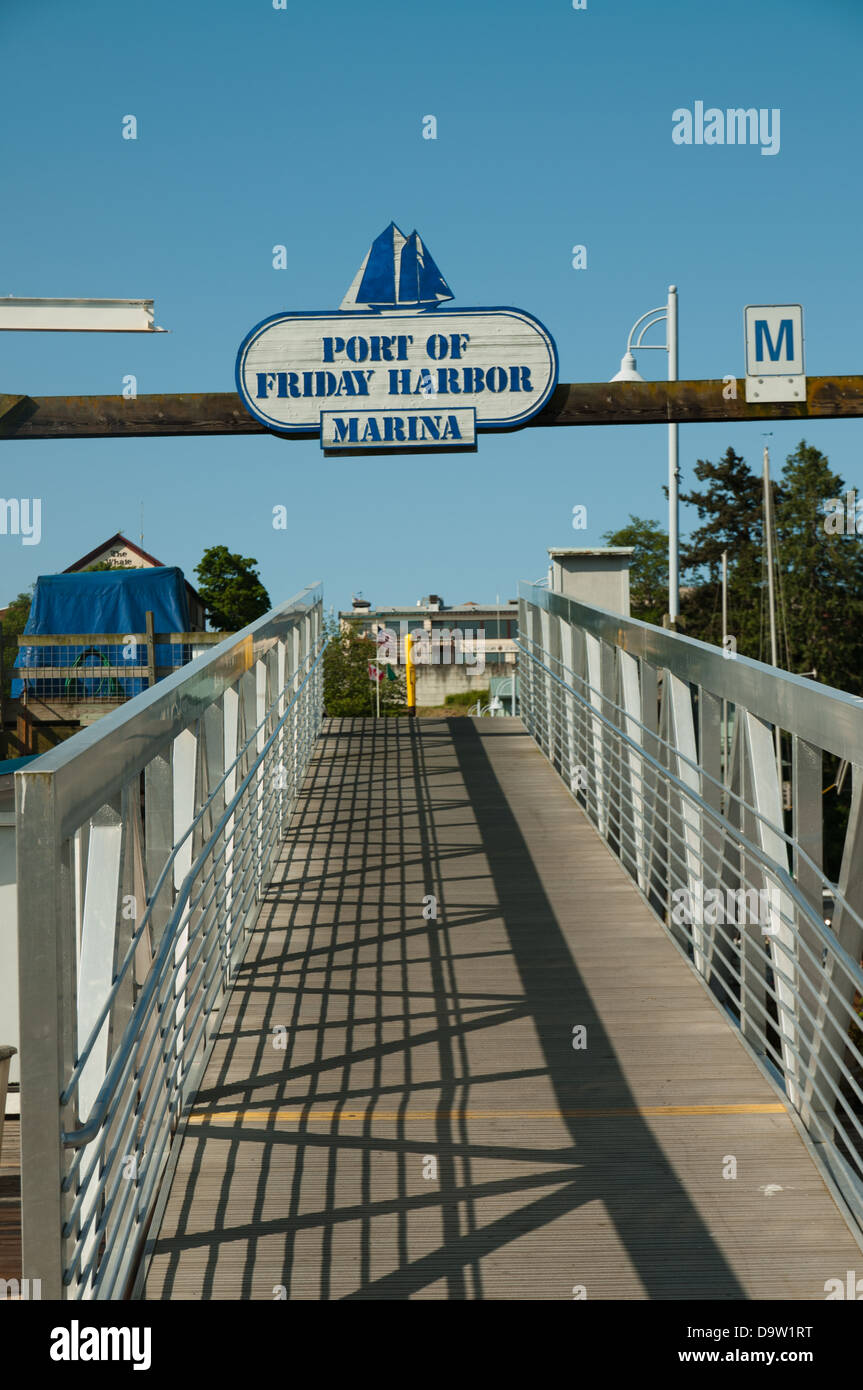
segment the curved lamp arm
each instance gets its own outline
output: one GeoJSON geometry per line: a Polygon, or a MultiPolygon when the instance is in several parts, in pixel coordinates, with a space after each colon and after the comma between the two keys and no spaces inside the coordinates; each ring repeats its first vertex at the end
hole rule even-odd
{"type": "Polygon", "coordinates": [[[637,320],[630,331],[627,344],[627,351],[632,351],[632,339],[640,324],[645,324],[635,345],[637,349],[646,348],[651,349],[668,350],[668,344],[644,344],[642,340],[645,333],[655,324],[667,319],[668,315],[667,305],[649,311],[637,320]],[[645,323],[649,318],[650,322],[645,323]]]}

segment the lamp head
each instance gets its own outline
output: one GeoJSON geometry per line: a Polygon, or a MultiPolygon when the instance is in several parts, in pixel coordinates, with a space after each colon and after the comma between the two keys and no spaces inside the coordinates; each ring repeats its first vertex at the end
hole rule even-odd
{"type": "Polygon", "coordinates": [[[616,375],[610,381],[642,381],[645,379],[637,372],[635,359],[631,351],[627,351],[621,360],[621,364],[620,369],[616,375]]]}

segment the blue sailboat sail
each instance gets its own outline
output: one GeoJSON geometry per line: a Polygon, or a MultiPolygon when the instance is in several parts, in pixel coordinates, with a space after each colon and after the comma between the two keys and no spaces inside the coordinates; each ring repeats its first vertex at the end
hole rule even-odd
{"type": "Polygon", "coordinates": [[[374,241],[341,305],[342,310],[414,308],[434,307],[444,300],[453,299],[453,294],[430,254],[415,230],[407,238],[393,221],[374,241]]]}
{"type": "Polygon", "coordinates": [[[401,257],[399,287],[399,302],[421,304],[436,304],[453,296],[438,267],[425,248],[418,234],[415,230],[408,239],[401,257]]]}
{"type": "Polygon", "coordinates": [[[367,258],[365,271],[357,293],[357,301],[372,306],[384,304],[389,305],[396,303],[396,264],[406,240],[395,224],[391,223],[389,227],[374,240],[367,258]]]}

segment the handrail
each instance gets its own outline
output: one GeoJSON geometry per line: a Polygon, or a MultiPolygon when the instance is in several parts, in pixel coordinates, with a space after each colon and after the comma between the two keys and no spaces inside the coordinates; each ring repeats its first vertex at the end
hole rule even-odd
{"type": "Polygon", "coordinates": [[[314,584],[237,633],[223,636],[195,659],[16,773],[21,1041],[23,1267],[40,1270],[44,1297],[109,1298],[122,1296],[135,1269],[184,1109],[194,1094],[257,916],[271,864],[296,802],[322,721],[322,658],[325,645],[321,587],[314,584]]]}
{"type": "MultiPolygon", "coordinates": [[[[175,946],[178,927],[196,879],[238,807],[303,691],[322,659],[328,641],[324,637],[312,667],[216,825],[182,882],[172,913],[163,933],[161,944],[137,1004],[137,1012],[146,1013],[158,981],[160,969],[175,946]]],[[[92,1141],[104,1122],[106,1108],[133,1044],[137,1039],[136,1018],[133,1014],[115,1052],[114,1057],[87,1121],[73,1131],[61,1133],[61,1141],[65,1146],[80,1147],[92,1141]]],[[[68,1085],[61,1097],[61,1104],[67,1103],[101,1029],[110,1012],[113,1001],[113,994],[106,1003],[76,1064],[68,1085]]],[[[197,826],[229,773],[226,772],[181,839],[173,848],[155,890],[157,894],[176,858],[179,849],[197,826]]],[[[133,940],[135,944],[148,921],[152,900],[133,940]]],[[[123,971],[134,957],[135,951],[130,946],[123,964],[123,971]]],[[[263,720],[252,736],[263,726],[263,720]]]]}
{"type": "MultiPolygon", "coordinates": [[[[675,759],[697,773],[702,782],[708,782],[746,812],[747,816],[773,831],[813,873],[823,878],[823,886],[830,889],[837,905],[843,908],[863,931],[863,915],[857,913],[836,885],[831,884],[805,849],[790,836],[783,827],[776,825],[763,813],[680,749],[675,749],[675,759]]],[[[713,807],[696,791],[646,751],[643,742],[637,742],[597,709],[591,709],[591,717],[606,727],[622,743],[690,800],[705,815],[710,816],[730,828],[725,816],[717,817],[713,807]]],[[[733,833],[747,849],[747,854],[761,863],[764,868],[788,878],[788,891],[799,897],[801,910],[813,913],[813,924],[817,930],[827,931],[825,922],[801,894],[785,867],[778,866],[750,839],[738,828],[733,833]]],[[[581,680],[582,690],[601,699],[620,719],[637,725],[643,737],[652,735],[652,731],[586,680],[581,680]]],[[[529,658],[563,689],[571,691],[572,687],[517,640],[516,648],[529,658]]],[[[863,968],[848,957],[850,967],[860,972],[861,993],[863,993],[863,968]]],[[[830,941],[842,955],[841,950],[831,933],[830,941]]],[[[572,670],[558,662],[562,669],[572,670]]]]}
{"type": "MultiPolygon", "coordinates": [[[[861,995],[863,992],[863,967],[845,952],[818,913],[802,893],[787,868],[769,857],[757,844],[713,808],[702,796],[673,773],[599,711],[591,709],[590,716],[604,726],[619,742],[635,752],[642,763],[650,767],[719,827],[734,835],[737,841],[745,848],[747,856],[776,878],[792,899],[800,912],[808,915],[813,928],[859,982],[861,995]]],[[[565,690],[572,688],[533,655],[532,660],[565,690]]],[[[835,890],[836,901],[846,908],[863,929],[863,920],[839,892],[835,890]]],[[[768,820],[740,797],[735,797],[752,817],[770,825],[768,820]]],[[[697,770],[706,778],[709,774],[678,751],[676,756],[697,770]]],[[[801,848],[800,853],[811,867],[817,871],[817,866],[801,848]]],[[[606,701],[621,715],[625,712],[610,701],[606,701]]],[[[790,837],[776,827],[777,832],[792,844],[790,837]]],[[[532,655],[519,643],[519,649],[527,656],[532,655]]],[[[585,690],[595,689],[585,682],[585,690]]]]}
{"type": "Polygon", "coordinates": [[[863,696],[856,696],[736,653],[731,655],[706,642],[600,608],[583,604],[563,594],[521,581],[519,587],[520,600],[573,624],[598,639],[660,669],[671,668],[680,679],[708,688],[717,698],[740,704],[764,719],[851,763],[863,757],[863,696]]]}
{"type": "Polygon", "coordinates": [[[529,730],[703,983],[722,1004],[756,1061],[816,1141],[813,1154],[863,1232],[863,1047],[860,1000],[863,996],[863,885],[853,868],[863,852],[863,709],[860,698],[691,639],[530,584],[520,584],[519,673],[522,717],[529,730]],[[824,752],[846,759],[853,768],[853,791],[838,886],[825,876],[821,855],[823,807],[821,761],[824,752]],[[793,826],[790,834],[784,823],[774,738],[778,726],[791,741],[793,826]],[[730,746],[723,731],[722,702],[735,711],[730,746]],[[822,919],[821,900],[828,890],[835,904],[830,927],[822,919]],[[753,898],[759,914],[746,920],[753,898]]]}

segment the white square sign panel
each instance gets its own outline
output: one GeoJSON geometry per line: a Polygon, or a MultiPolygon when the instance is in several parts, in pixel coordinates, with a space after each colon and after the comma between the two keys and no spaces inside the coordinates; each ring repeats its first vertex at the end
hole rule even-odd
{"type": "Polygon", "coordinates": [[[806,401],[803,330],[803,312],[801,304],[746,306],[744,312],[746,367],[746,398],[748,402],[806,401]]]}

